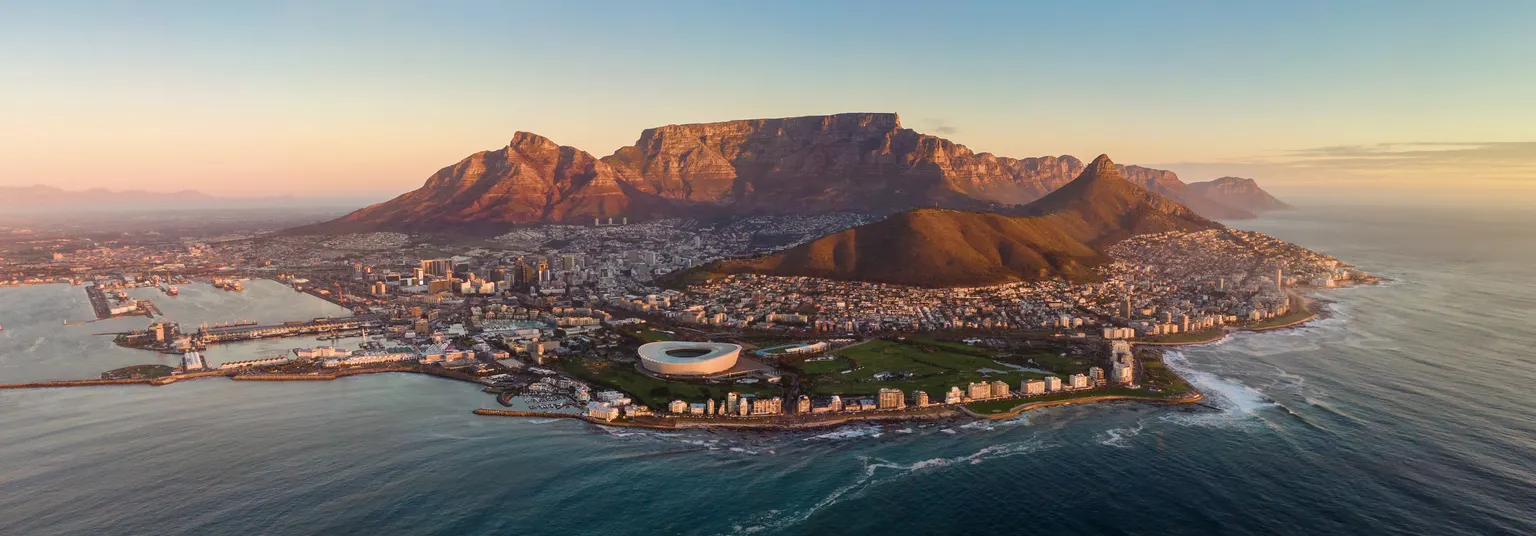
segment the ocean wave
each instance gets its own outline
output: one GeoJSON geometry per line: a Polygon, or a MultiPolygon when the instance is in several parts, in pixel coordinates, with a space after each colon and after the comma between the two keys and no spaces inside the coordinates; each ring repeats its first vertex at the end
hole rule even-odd
{"type": "Polygon", "coordinates": [[[1122,448],[1128,448],[1131,446],[1126,442],[1129,438],[1137,436],[1144,428],[1144,422],[1138,421],[1135,427],[1119,428],[1109,429],[1104,432],[1103,439],[1099,441],[1100,445],[1122,448]]]}
{"type": "Polygon", "coordinates": [[[960,429],[972,430],[993,431],[998,429],[1020,425],[1027,425],[1031,423],[1026,416],[1022,414],[1021,415],[1005,419],[993,420],[978,420],[959,426],[960,429]]]}
{"type": "Polygon", "coordinates": [[[1218,413],[1171,414],[1163,416],[1163,420],[1177,424],[1204,426],[1250,426],[1258,423],[1255,414],[1259,410],[1279,406],[1273,399],[1233,378],[1195,368],[1180,351],[1165,352],[1165,361],[1170,368],[1206,394],[1208,404],[1222,410],[1218,413]]]}
{"type": "Polygon", "coordinates": [[[818,511],[838,503],[848,497],[854,497],[868,488],[915,473],[960,465],[974,465],[993,460],[1037,452],[1053,446],[1035,440],[1021,442],[991,445],[964,456],[932,458],[905,464],[862,456],[858,458],[864,465],[862,472],[850,484],[837,488],[814,504],[803,510],[787,514],[777,510],[771,510],[743,523],[732,524],[732,532],[736,534],[748,534],[781,529],[803,523],[818,511]]]}
{"type": "Polygon", "coordinates": [[[865,437],[878,437],[882,429],[876,426],[862,425],[850,425],[837,428],[830,432],[820,434],[805,438],[806,441],[819,439],[826,440],[848,440],[857,439],[865,437]]]}

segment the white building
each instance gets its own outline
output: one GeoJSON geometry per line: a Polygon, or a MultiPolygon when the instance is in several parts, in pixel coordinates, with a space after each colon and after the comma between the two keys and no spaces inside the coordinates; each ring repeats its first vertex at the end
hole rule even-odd
{"type": "Polygon", "coordinates": [[[1088,387],[1088,377],[1085,375],[1080,373],[1078,374],[1074,374],[1069,377],[1070,387],[1073,389],[1083,389],[1088,387]]]}
{"type": "Polygon", "coordinates": [[[1044,379],[1045,387],[1045,391],[1048,392],[1054,393],[1062,390],[1062,383],[1060,378],[1056,376],[1049,376],[1044,379]]]}

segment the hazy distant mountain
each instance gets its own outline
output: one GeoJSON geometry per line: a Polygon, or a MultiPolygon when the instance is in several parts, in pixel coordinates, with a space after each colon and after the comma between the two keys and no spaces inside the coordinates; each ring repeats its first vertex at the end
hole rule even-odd
{"type": "Polygon", "coordinates": [[[1209,181],[1192,183],[1188,185],[1190,189],[1211,200],[1230,206],[1240,208],[1257,213],[1267,211],[1291,209],[1291,206],[1279,200],[1258,186],[1257,182],[1253,179],[1228,176],[1209,181]]]}
{"type": "Polygon", "coordinates": [[[24,187],[0,187],[0,209],[7,212],[98,211],[158,209],[257,208],[266,208],[338,206],[356,206],[357,199],[329,198],[302,198],[289,195],[245,198],[219,197],[193,190],[158,192],[139,190],[114,191],[100,188],[84,190],[66,190],[50,186],[37,185],[24,187]]]}
{"type": "MultiPolygon", "coordinates": [[[[886,113],[849,113],[832,115],[663,126],[643,131],[636,143],[600,160],[577,148],[561,146],[538,135],[519,131],[505,149],[477,153],[432,175],[421,188],[328,223],[297,229],[293,232],[346,232],[376,230],[439,230],[496,232],[516,223],[590,221],[593,217],[627,216],[634,218],[728,214],[777,214],[834,211],[889,213],[926,205],[976,211],[1024,204],[1038,199],[1072,180],[1084,169],[1081,161],[1068,155],[1018,159],[973,152],[963,145],[901,127],[898,115],[886,113]]],[[[1172,172],[1132,166],[1124,169],[1127,179],[1216,219],[1252,217],[1252,213],[1205,199],[1182,183],[1172,172]]]]}
{"type": "Polygon", "coordinates": [[[1093,279],[1093,268],[1110,260],[1103,248],[1132,235],[1176,230],[1189,231],[1223,227],[1190,209],[1128,181],[1108,157],[1101,155],[1070,183],[1017,211],[1017,215],[925,208],[903,212],[881,221],[847,229],[787,250],[750,259],[722,260],[704,266],[683,277],[712,276],[733,273],[754,273],[784,276],[802,276],[934,287],[974,286],[1061,277],[1074,280],[1093,279]]]}
{"type": "Polygon", "coordinates": [[[1245,208],[1228,204],[1208,197],[1180,180],[1174,172],[1135,166],[1120,166],[1125,179],[1152,192],[1184,205],[1204,217],[1215,219],[1250,219],[1257,216],[1254,212],[1245,208]]]}
{"type": "Polygon", "coordinates": [[[0,187],[0,207],[20,208],[78,207],[97,206],[159,204],[173,204],[187,202],[207,202],[216,198],[197,191],[187,190],[172,192],[152,192],[140,190],[113,191],[99,188],[79,191],[71,191],[49,186],[36,185],[25,187],[0,187]]]}

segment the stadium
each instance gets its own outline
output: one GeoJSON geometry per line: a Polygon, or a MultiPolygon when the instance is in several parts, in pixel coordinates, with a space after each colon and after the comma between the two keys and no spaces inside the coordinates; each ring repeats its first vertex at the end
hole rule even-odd
{"type": "Polygon", "coordinates": [[[721,343],[674,341],[646,343],[637,349],[644,368],[659,375],[701,377],[725,373],[737,365],[741,346],[735,344],[721,343]]]}

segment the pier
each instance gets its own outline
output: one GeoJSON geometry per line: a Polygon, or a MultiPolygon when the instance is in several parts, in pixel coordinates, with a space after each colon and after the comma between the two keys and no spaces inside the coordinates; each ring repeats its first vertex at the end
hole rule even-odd
{"type": "Polygon", "coordinates": [[[264,325],[241,325],[206,328],[199,330],[197,337],[200,343],[208,344],[279,337],[287,337],[328,332],[332,331],[357,329],[367,326],[378,326],[381,322],[380,317],[373,315],[360,315],[360,316],[329,318],[317,318],[311,321],[287,322],[282,324],[264,325]]]}
{"type": "Polygon", "coordinates": [[[85,289],[94,311],[98,319],[107,319],[112,317],[110,310],[110,306],[104,293],[98,286],[92,285],[85,289]]]}

